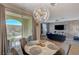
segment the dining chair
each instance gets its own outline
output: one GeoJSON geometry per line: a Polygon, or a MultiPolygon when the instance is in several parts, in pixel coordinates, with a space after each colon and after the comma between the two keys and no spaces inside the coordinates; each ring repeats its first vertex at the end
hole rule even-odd
{"type": "Polygon", "coordinates": [[[24,48],[27,43],[26,38],[22,38],[21,40],[20,38],[21,48],[24,55],[28,55],[27,51],[26,53],[24,49],[24,48]]]}
{"type": "Polygon", "coordinates": [[[15,48],[11,48],[11,51],[12,55],[19,55],[19,54],[16,50],[15,48]]]}
{"type": "Polygon", "coordinates": [[[60,48],[54,55],[64,55],[65,53],[64,49],[60,48]]]}
{"type": "Polygon", "coordinates": [[[71,46],[71,44],[69,44],[69,48],[68,49],[67,54],[68,56],[71,46]]]}

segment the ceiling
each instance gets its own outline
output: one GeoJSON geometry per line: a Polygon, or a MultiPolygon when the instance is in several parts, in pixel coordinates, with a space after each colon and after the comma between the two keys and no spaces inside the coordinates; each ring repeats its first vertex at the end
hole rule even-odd
{"type": "Polygon", "coordinates": [[[51,5],[50,3],[13,3],[15,4],[11,4],[13,5],[21,8],[27,10],[27,9],[31,12],[33,12],[33,10],[40,7],[48,9],[49,13],[49,17],[48,22],[55,22],[64,21],[68,20],[66,21],[71,20],[78,20],[79,18],[79,3],[55,3],[51,5]]]}

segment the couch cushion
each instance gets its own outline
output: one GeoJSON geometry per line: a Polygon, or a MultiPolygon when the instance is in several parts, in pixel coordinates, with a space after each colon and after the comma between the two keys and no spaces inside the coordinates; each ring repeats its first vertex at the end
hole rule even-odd
{"type": "Polygon", "coordinates": [[[49,33],[47,34],[47,38],[48,38],[52,40],[61,41],[65,41],[65,37],[66,38],[64,35],[56,34],[49,33]]]}

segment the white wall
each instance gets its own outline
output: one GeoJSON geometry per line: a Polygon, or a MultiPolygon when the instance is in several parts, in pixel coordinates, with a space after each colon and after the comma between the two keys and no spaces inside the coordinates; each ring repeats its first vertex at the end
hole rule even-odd
{"type": "Polygon", "coordinates": [[[54,23],[50,23],[49,26],[49,32],[55,33],[53,32],[56,31],[57,31],[57,34],[62,34],[63,31],[65,36],[66,34],[66,37],[70,38],[74,36],[79,36],[79,21],[75,21],[77,20],[73,21],[65,22],[54,23]],[[54,29],[54,25],[59,25],[57,24],[64,25],[65,25],[65,30],[56,30],[54,29]]]}
{"type": "Polygon", "coordinates": [[[67,24],[68,28],[70,34],[79,36],[79,21],[72,21],[67,24]]]}
{"type": "Polygon", "coordinates": [[[23,37],[28,38],[28,36],[32,35],[32,19],[24,19],[23,22],[23,37]]]}
{"type": "Polygon", "coordinates": [[[66,28],[66,23],[64,22],[60,22],[56,23],[49,23],[49,32],[54,33],[54,31],[56,31],[57,34],[64,34],[65,36],[66,28]],[[64,25],[64,30],[55,30],[55,28],[54,29],[55,25],[64,25]],[[63,32],[65,33],[62,33],[63,32]]]}

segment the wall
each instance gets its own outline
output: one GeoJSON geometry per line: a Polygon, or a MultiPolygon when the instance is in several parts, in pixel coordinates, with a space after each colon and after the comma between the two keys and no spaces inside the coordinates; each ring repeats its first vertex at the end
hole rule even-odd
{"type": "Polygon", "coordinates": [[[72,21],[67,24],[69,31],[70,34],[73,35],[78,35],[79,37],[78,32],[79,34],[79,21],[77,20],[78,21],[74,20],[76,21],[72,21]]]}
{"type": "Polygon", "coordinates": [[[32,35],[32,19],[23,19],[23,37],[27,38],[28,36],[32,35]]]}
{"type": "Polygon", "coordinates": [[[66,23],[62,22],[58,22],[56,23],[49,23],[49,32],[54,33],[56,31],[57,34],[63,34],[65,35],[66,29],[66,23]],[[54,26],[56,25],[64,25],[64,27],[65,25],[64,30],[55,30],[54,26]],[[63,32],[64,33],[62,33],[62,32],[63,32]]]}
{"type": "MultiPolygon", "coordinates": [[[[79,36],[79,21],[77,20],[73,21],[69,21],[65,22],[51,23],[49,25],[49,32],[55,33],[53,32],[56,31],[54,28],[54,25],[59,25],[57,24],[65,25],[65,30],[57,30],[57,35],[58,34],[62,34],[63,31],[65,36],[66,35],[67,38],[73,38],[73,36],[79,36]]],[[[67,39],[70,40],[72,39],[67,39]]]]}

